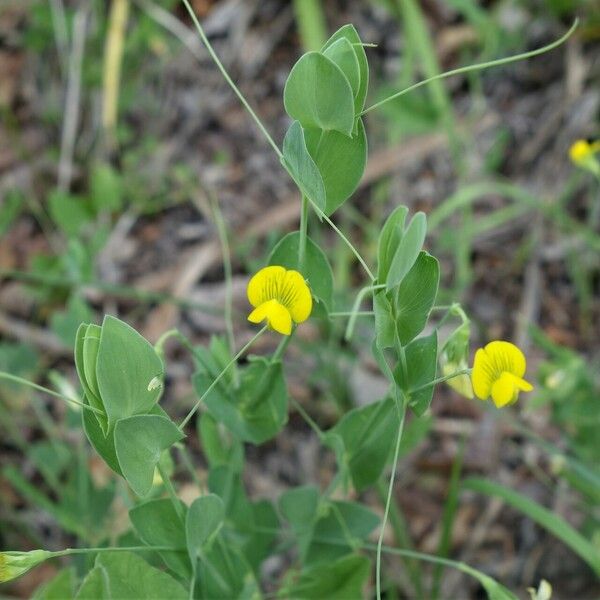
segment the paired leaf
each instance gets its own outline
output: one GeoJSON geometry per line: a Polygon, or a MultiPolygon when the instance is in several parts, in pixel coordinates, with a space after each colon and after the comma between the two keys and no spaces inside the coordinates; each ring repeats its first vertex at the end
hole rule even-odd
{"type": "Polygon", "coordinates": [[[74,355],[76,368],[78,375],[84,391],[85,397],[91,406],[102,412],[102,414],[94,413],[94,417],[105,435],[108,431],[108,421],[105,412],[104,406],[100,397],[96,373],[96,366],[99,347],[101,327],[93,324],[81,323],[76,334],[74,355]]]}
{"type": "Polygon", "coordinates": [[[324,54],[334,44],[339,40],[343,38],[349,41],[355,53],[359,68],[359,88],[355,95],[355,114],[358,116],[363,109],[368,89],[369,77],[369,68],[367,59],[363,44],[357,31],[353,25],[347,24],[338,29],[323,46],[324,54]]]}
{"type": "Polygon", "coordinates": [[[105,435],[95,414],[88,410],[82,410],[82,417],[83,429],[90,443],[98,454],[114,472],[122,476],[123,474],[120,467],[115,448],[114,437],[114,431],[105,435]]]}
{"type": "Polygon", "coordinates": [[[422,248],[425,239],[426,231],[426,218],[424,213],[418,211],[414,216],[404,232],[394,252],[386,278],[387,289],[390,290],[400,284],[415,262],[422,248]]]}
{"type": "Polygon", "coordinates": [[[404,278],[398,288],[396,299],[396,325],[400,341],[404,346],[423,331],[436,298],[439,282],[439,264],[437,259],[425,252],[421,252],[413,266],[404,278]]]}
{"type": "Polygon", "coordinates": [[[399,205],[388,217],[383,227],[379,237],[378,250],[378,283],[385,283],[392,259],[402,237],[404,230],[404,225],[408,211],[407,206],[399,205]]]}
{"type": "Polygon", "coordinates": [[[398,425],[395,416],[394,400],[390,397],[378,402],[351,410],[327,433],[328,437],[332,434],[340,436],[343,441],[344,449],[344,457],[355,487],[359,492],[375,483],[383,471],[393,445],[394,437],[398,425]]]}
{"type": "Polygon", "coordinates": [[[304,130],[298,121],[294,121],[286,133],[283,143],[283,164],[303,194],[311,200],[320,210],[324,211],[326,207],[326,195],[324,183],[319,170],[316,165],[307,148],[304,130]]]}
{"type": "Polygon", "coordinates": [[[314,525],[316,521],[319,504],[319,490],[313,486],[307,485],[291,489],[283,493],[280,498],[278,504],[279,509],[282,515],[290,524],[297,540],[300,555],[305,556],[307,550],[313,533],[314,525]]]}
{"type": "Polygon", "coordinates": [[[349,136],[353,132],[355,115],[354,106],[354,95],[348,80],[340,68],[331,60],[319,52],[310,52],[305,54],[299,59],[290,72],[284,88],[284,103],[286,112],[306,129],[311,127],[326,130],[335,130],[349,136]]]}
{"type": "Polygon", "coordinates": [[[313,532],[304,560],[305,566],[311,566],[320,563],[328,563],[332,560],[352,552],[354,542],[365,540],[368,536],[379,524],[379,517],[374,513],[362,505],[354,502],[332,501],[325,506],[325,513],[319,517],[314,525],[313,532]]]}
{"type": "Polygon", "coordinates": [[[159,399],[161,388],[150,387],[150,383],[156,378],[163,378],[163,365],[151,344],[134,329],[122,321],[111,316],[106,316],[103,322],[97,358],[96,373],[100,397],[108,417],[109,430],[113,428],[118,420],[124,418],[149,412],[159,399]]]}
{"type": "MultiPolygon", "coordinates": [[[[177,513],[170,499],[159,499],[149,501],[136,506],[129,511],[129,516],[135,530],[144,543],[151,546],[171,547],[178,550],[158,552],[166,564],[174,573],[185,579],[190,577],[191,567],[186,551],[182,551],[186,546],[186,534],[183,522],[177,513]]],[[[184,503],[180,502],[181,509],[184,515],[189,511],[184,503]]]]}
{"type": "Polygon", "coordinates": [[[324,46],[322,53],[339,67],[348,80],[355,99],[360,89],[360,70],[358,60],[352,44],[345,37],[341,37],[330,44],[324,46]]]}
{"type": "Polygon", "coordinates": [[[280,265],[288,269],[299,270],[308,282],[312,294],[319,300],[323,302],[328,310],[332,310],[333,290],[333,273],[327,257],[318,245],[309,238],[306,239],[306,245],[304,261],[302,269],[299,268],[298,259],[300,232],[296,231],[288,234],[282,238],[272,251],[268,261],[268,265],[280,265]]]}
{"type": "Polygon", "coordinates": [[[324,211],[327,215],[332,214],[356,189],[361,179],[365,169],[367,157],[367,139],[362,119],[358,119],[355,132],[350,137],[334,130],[330,131],[324,131],[313,128],[305,128],[305,140],[308,151],[319,171],[324,185],[326,199],[324,211]]]}
{"type": "Polygon", "coordinates": [[[222,499],[213,493],[197,498],[191,505],[187,513],[185,525],[185,531],[188,553],[191,561],[194,562],[203,554],[207,546],[218,532],[223,524],[225,516],[225,508],[222,499]]]}
{"type": "Polygon", "coordinates": [[[124,551],[100,553],[96,557],[95,567],[88,575],[84,581],[77,595],[77,599],[109,600],[131,598],[142,600],[162,600],[167,597],[171,600],[188,600],[188,591],[170,575],[150,565],[144,560],[135,554],[124,551]]]}
{"type": "MultiPolygon", "coordinates": [[[[262,357],[252,357],[250,365],[242,371],[240,384],[237,390],[226,384],[216,386],[208,395],[204,401],[208,409],[215,419],[223,424],[236,436],[241,440],[256,444],[260,444],[274,437],[283,427],[287,419],[287,389],[280,361],[272,362],[262,357]]],[[[194,377],[194,385],[198,395],[202,395],[211,384],[215,376],[214,372],[203,365],[194,377]]]]}
{"type": "Polygon", "coordinates": [[[405,355],[407,370],[407,379],[403,379],[400,365],[395,371],[395,376],[398,384],[409,396],[409,405],[417,416],[422,416],[429,407],[433,396],[434,387],[428,385],[436,378],[437,360],[437,332],[434,331],[431,335],[415,339],[405,347],[405,355]],[[417,389],[427,385],[421,390],[417,389]]]}
{"type": "Polygon", "coordinates": [[[135,493],[142,497],[147,495],[151,491],[155,468],[158,463],[162,452],[185,437],[179,428],[166,417],[157,415],[139,415],[118,420],[114,432],[116,453],[123,475],[135,493]]]}
{"type": "Polygon", "coordinates": [[[228,465],[236,472],[241,473],[244,465],[244,448],[242,443],[232,435],[230,431],[225,428],[208,412],[202,412],[198,418],[198,425],[200,441],[204,454],[211,468],[224,465],[228,465]]]}
{"type": "Polygon", "coordinates": [[[360,555],[350,555],[341,558],[331,564],[322,564],[303,571],[296,583],[283,591],[285,598],[320,600],[324,598],[334,600],[361,600],[365,597],[364,591],[371,569],[371,562],[367,557],[360,555]]]}

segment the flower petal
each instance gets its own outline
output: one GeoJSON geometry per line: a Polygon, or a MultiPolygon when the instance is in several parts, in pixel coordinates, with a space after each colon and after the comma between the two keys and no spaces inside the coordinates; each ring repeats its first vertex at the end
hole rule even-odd
{"type": "Polygon", "coordinates": [[[474,394],[481,400],[486,400],[490,395],[493,382],[493,365],[491,360],[485,350],[480,348],[476,352],[471,376],[474,394]]]}
{"type": "Polygon", "coordinates": [[[281,304],[276,300],[270,300],[263,303],[252,311],[248,317],[248,321],[255,323],[259,323],[266,320],[268,325],[274,330],[284,335],[290,335],[292,328],[292,317],[286,307],[281,304]]]}
{"type": "Polygon", "coordinates": [[[291,270],[286,273],[284,284],[284,295],[281,300],[289,310],[294,322],[300,323],[308,319],[312,310],[312,298],[310,290],[303,276],[297,271],[291,270]],[[286,295],[290,299],[286,302],[286,295]]]}
{"type": "Polygon", "coordinates": [[[524,355],[520,349],[512,343],[504,341],[494,341],[489,343],[485,347],[485,351],[492,363],[497,378],[504,372],[511,373],[520,378],[525,374],[526,366],[526,360],[524,355]]]}
{"type": "Polygon", "coordinates": [[[493,383],[491,393],[492,399],[497,408],[501,408],[517,400],[519,389],[515,383],[515,378],[511,373],[505,372],[493,383]]]}
{"type": "Polygon", "coordinates": [[[270,266],[262,269],[255,274],[250,280],[248,284],[247,291],[248,300],[253,307],[258,307],[265,302],[277,298],[287,270],[280,266],[270,266]]]}

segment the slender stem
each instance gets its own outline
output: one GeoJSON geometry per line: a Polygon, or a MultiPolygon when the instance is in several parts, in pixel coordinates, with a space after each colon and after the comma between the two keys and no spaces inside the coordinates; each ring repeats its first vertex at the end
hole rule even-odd
{"type": "Polygon", "coordinates": [[[193,407],[179,426],[179,429],[183,429],[192,417],[203,401],[226,373],[229,369],[267,329],[266,325],[246,344],[239,351],[217,376],[193,407]]]}
{"type": "Polygon", "coordinates": [[[444,382],[464,374],[470,374],[472,369],[466,368],[433,380],[428,383],[418,387],[410,390],[410,394],[415,393],[444,382]]]}
{"type": "Polygon", "coordinates": [[[89,410],[98,414],[103,414],[101,410],[86,404],[76,399],[65,396],[48,388],[39,385],[17,376],[1,371],[0,372],[0,379],[6,379],[35,389],[66,401],[85,409],[89,410]]]}
{"type": "MultiPolygon", "coordinates": [[[[413,544],[407,522],[397,503],[393,501],[390,505],[390,513],[389,520],[392,527],[397,545],[404,548],[412,548],[413,544]]],[[[414,589],[414,594],[416,598],[424,598],[422,576],[420,566],[414,560],[406,560],[405,565],[414,589]]],[[[376,489],[381,502],[385,502],[388,491],[384,482],[381,479],[377,481],[376,489]]]]}
{"type": "Polygon", "coordinates": [[[362,111],[361,116],[387,103],[400,97],[405,94],[434,81],[460,74],[481,70],[492,67],[499,66],[526,59],[545,53],[563,44],[574,32],[578,25],[578,18],[576,18],[568,31],[560,38],[550,44],[532,51],[504,58],[462,67],[448,71],[421,81],[390,96],[376,103],[362,111]]]}
{"type": "Polygon", "coordinates": [[[392,466],[392,470],[389,483],[386,502],[383,519],[377,545],[376,562],[376,592],[377,600],[381,600],[381,554],[385,529],[389,514],[393,491],[396,470],[399,454],[400,446],[404,424],[406,411],[406,402],[401,402],[396,392],[395,397],[399,421],[399,426],[396,441],[392,466]]]}
{"type": "Polygon", "coordinates": [[[265,137],[276,153],[279,159],[283,159],[282,153],[261,121],[231,78],[215,52],[203,29],[188,0],[182,0],[195,26],[202,41],[206,47],[211,57],[217,66],[226,81],[235,93],[240,101],[249,113],[265,137]]]}
{"type": "Polygon", "coordinates": [[[342,240],[349,248],[357,259],[371,280],[372,282],[376,279],[372,272],[361,255],[351,242],[346,237],[341,231],[333,222],[330,218],[317,208],[318,214],[326,221],[342,240]]]}
{"type": "Polygon", "coordinates": [[[175,446],[178,450],[180,454],[183,463],[186,468],[190,474],[195,484],[199,490],[203,491],[203,487],[199,477],[193,465],[193,463],[189,453],[185,445],[178,442],[175,446]]]}
{"type": "Polygon", "coordinates": [[[291,402],[302,417],[321,441],[325,438],[325,434],[323,431],[318,425],[310,416],[302,406],[295,398],[291,397],[291,402]]]}
{"type": "Polygon", "coordinates": [[[271,358],[271,362],[276,362],[274,361],[280,360],[285,350],[290,342],[295,331],[295,328],[290,335],[284,336],[280,341],[276,350],[271,358]]]}
{"type": "Polygon", "coordinates": [[[385,288],[385,284],[378,284],[374,285],[370,285],[365,287],[360,290],[355,299],[347,326],[344,338],[347,342],[352,336],[357,314],[359,310],[361,304],[366,294],[370,292],[385,288]]]}
{"type": "MultiPolygon", "coordinates": [[[[233,293],[231,252],[228,238],[226,225],[218,201],[213,194],[209,194],[210,202],[214,218],[221,247],[223,259],[223,267],[225,279],[225,302],[224,313],[229,344],[229,351],[234,353],[235,345],[235,339],[233,327],[233,293]]],[[[234,374],[235,380],[237,385],[239,375],[236,368],[234,374]]]]}
{"type": "Polygon", "coordinates": [[[330,312],[328,317],[334,318],[338,318],[349,317],[353,316],[360,317],[374,316],[374,311],[340,311],[338,312],[330,312]]]}
{"type": "Polygon", "coordinates": [[[308,198],[303,194],[301,204],[300,227],[300,234],[298,250],[298,268],[301,273],[303,270],[306,251],[308,219],[308,198]]]}
{"type": "Polygon", "coordinates": [[[185,552],[186,548],[174,548],[171,546],[134,546],[130,547],[108,547],[86,548],[68,548],[60,551],[52,552],[52,557],[57,557],[81,554],[87,554],[107,552],[131,552],[154,551],[178,551],[185,552]]]}
{"type": "Polygon", "coordinates": [[[184,517],[183,511],[180,500],[178,498],[170,478],[160,461],[157,463],[157,467],[162,480],[167,490],[174,508],[179,518],[183,523],[184,517]]]}

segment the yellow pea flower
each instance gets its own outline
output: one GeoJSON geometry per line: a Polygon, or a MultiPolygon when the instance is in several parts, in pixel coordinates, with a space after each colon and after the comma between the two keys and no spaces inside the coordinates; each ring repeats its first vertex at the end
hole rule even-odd
{"type": "Polygon", "coordinates": [[[510,342],[502,341],[494,341],[489,343],[483,348],[478,349],[476,353],[471,377],[475,394],[480,399],[485,400],[491,397],[496,406],[500,408],[516,401],[520,391],[530,392],[534,387],[523,378],[526,368],[526,359],[521,350],[510,342]]]}
{"type": "Polygon", "coordinates": [[[582,168],[586,169],[599,176],[600,176],[600,164],[595,155],[596,153],[600,152],[600,140],[591,142],[581,139],[574,142],[569,149],[569,155],[572,162],[582,168]]]}
{"type": "Polygon", "coordinates": [[[309,287],[301,274],[294,270],[287,270],[281,266],[269,266],[260,270],[250,279],[247,289],[248,300],[254,309],[248,316],[249,322],[258,323],[265,321],[270,328],[284,335],[290,335],[292,330],[292,323],[300,323],[308,319],[312,310],[312,299],[309,287]]]}

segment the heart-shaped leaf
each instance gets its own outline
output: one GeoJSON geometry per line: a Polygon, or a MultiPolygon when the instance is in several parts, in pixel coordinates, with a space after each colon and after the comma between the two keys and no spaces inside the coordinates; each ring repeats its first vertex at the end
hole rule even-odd
{"type": "Polygon", "coordinates": [[[214,494],[209,494],[196,499],[191,505],[188,511],[186,519],[185,527],[187,547],[190,560],[194,563],[203,553],[205,548],[212,540],[223,524],[225,516],[225,507],[220,497],[214,494]]]}
{"type": "Polygon", "coordinates": [[[353,130],[355,119],[354,96],[350,83],[340,68],[331,60],[319,52],[310,52],[303,55],[292,68],[285,85],[284,92],[284,103],[286,112],[294,119],[300,122],[303,127],[312,127],[324,130],[335,130],[350,136],[353,130]]]}
{"type": "Polygon", "coordinates": [[[179,428],[166,417],[155,415],[140,415],[118,420],[114,432],[116,453],[123,475],[135,493],[142,497],[147,495],[151,491],[154,473],[162,452],[185,437],[179,428]]]}

